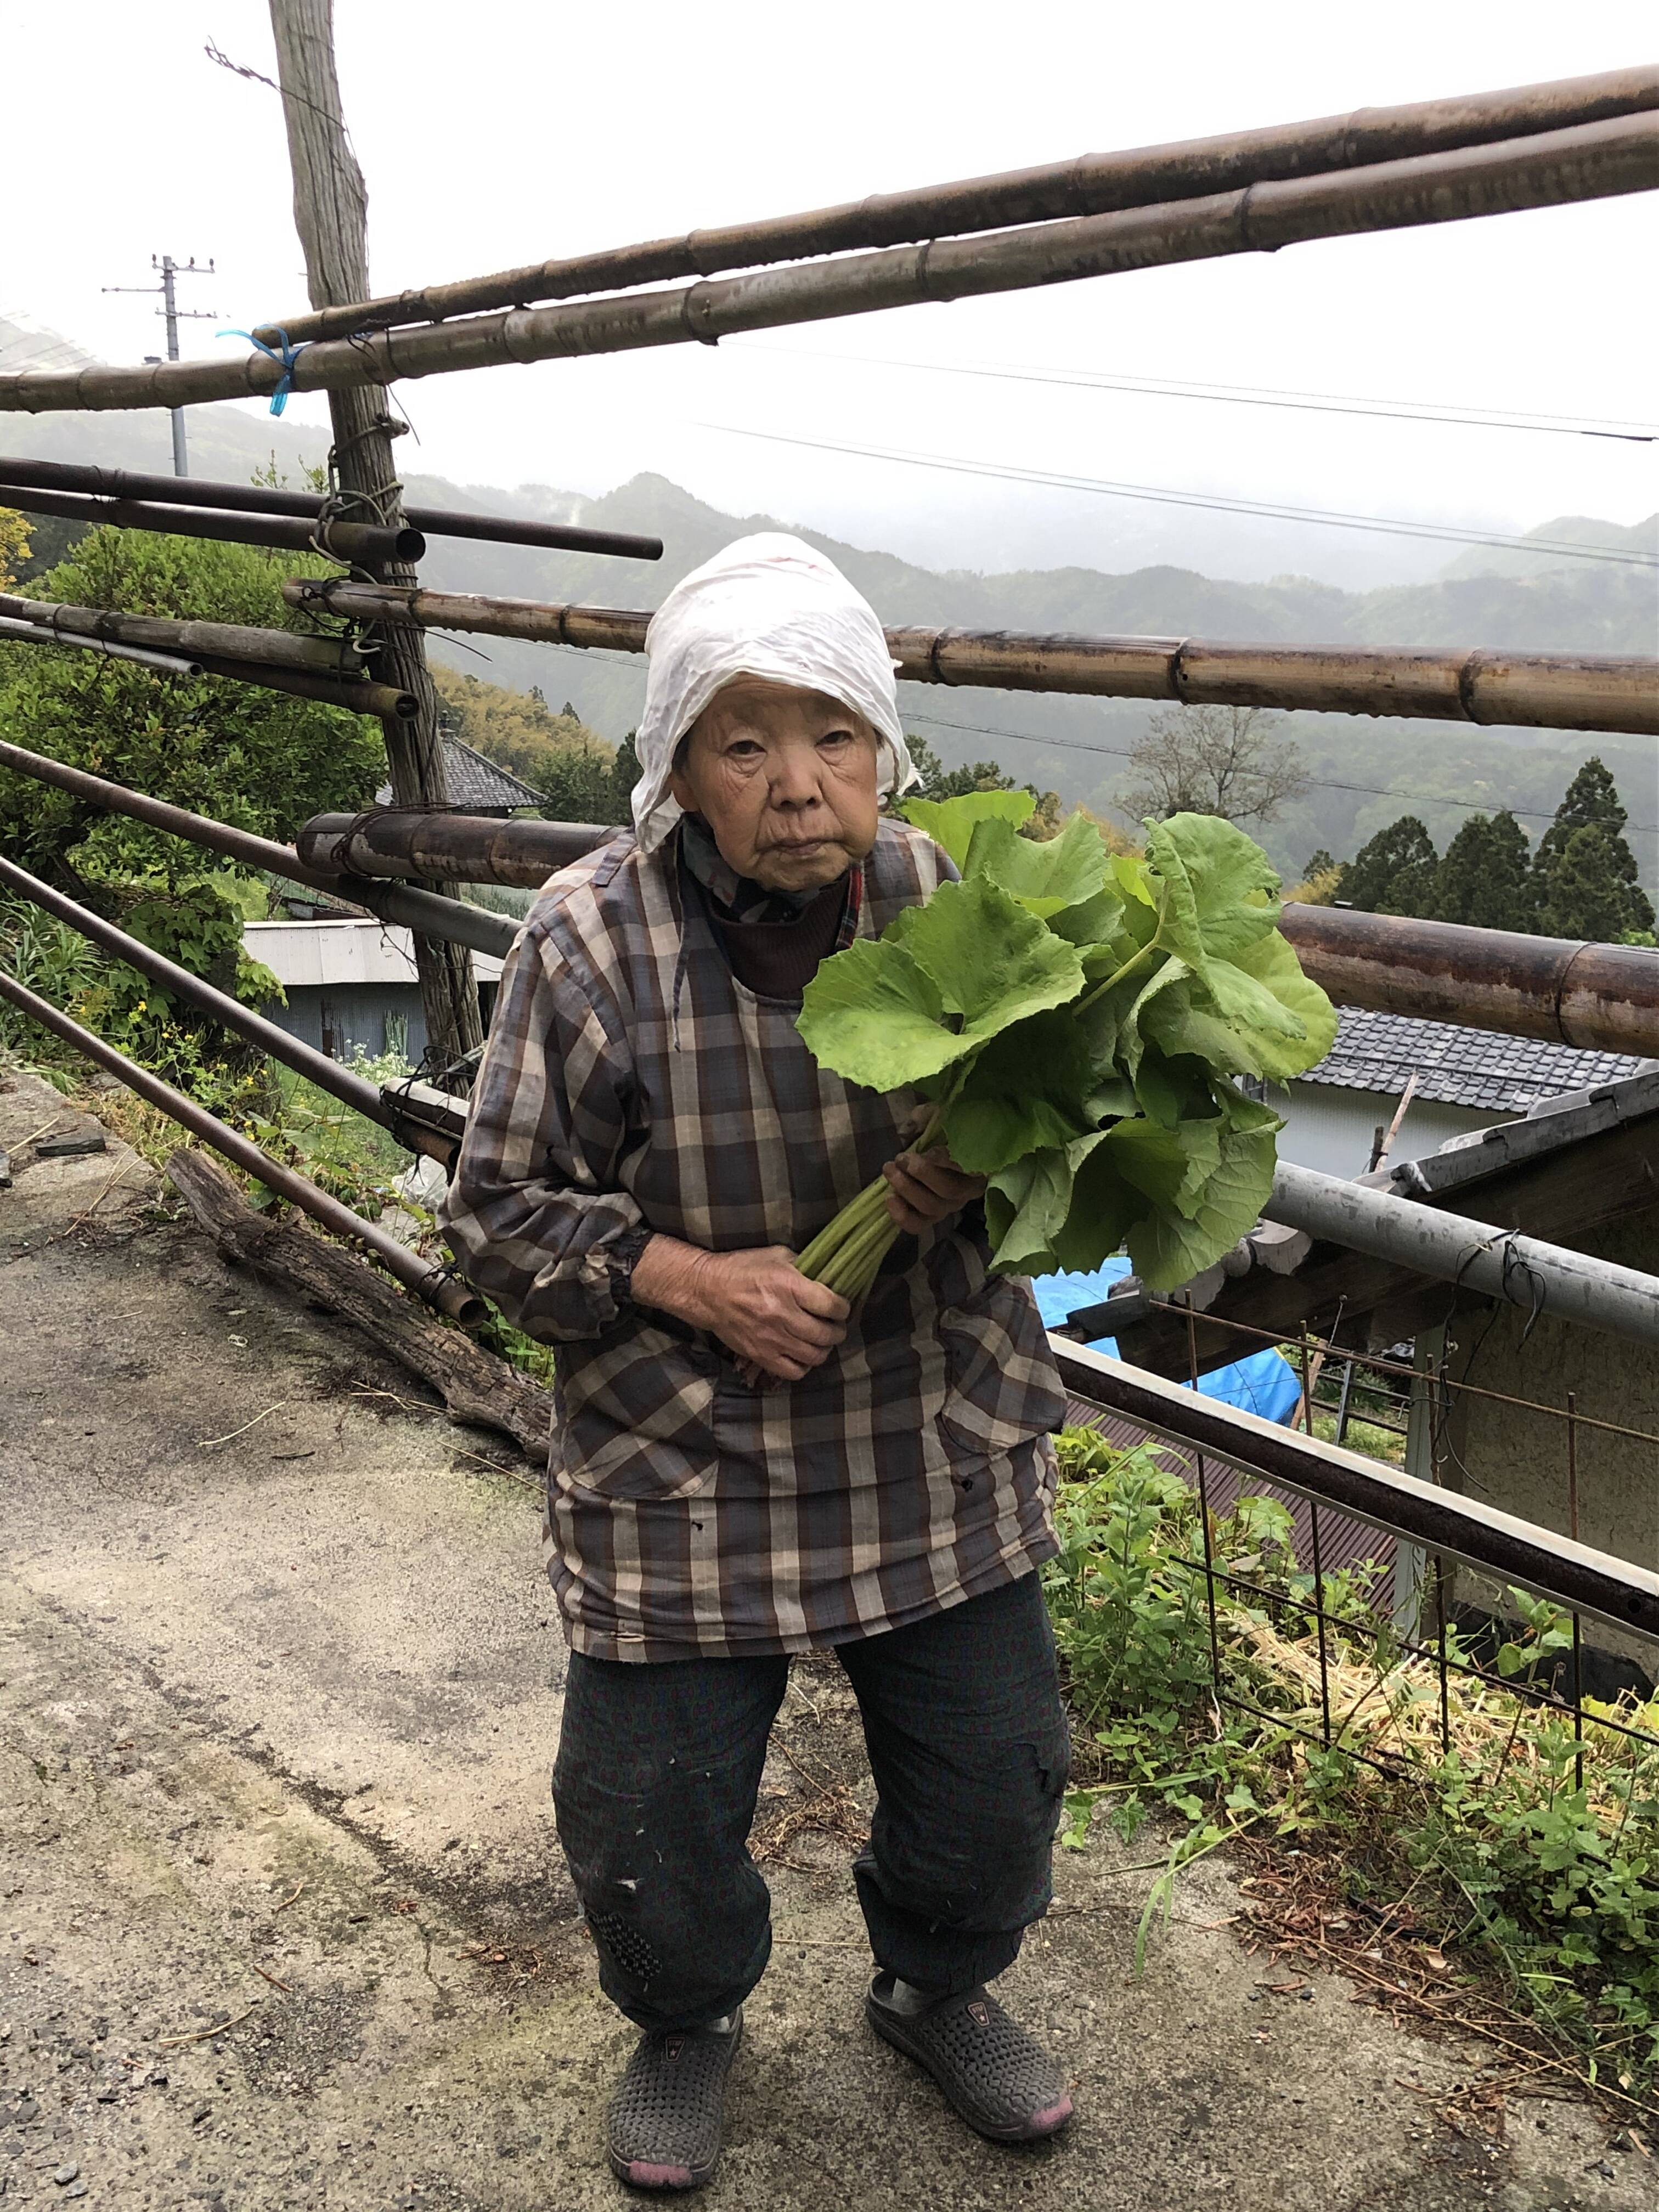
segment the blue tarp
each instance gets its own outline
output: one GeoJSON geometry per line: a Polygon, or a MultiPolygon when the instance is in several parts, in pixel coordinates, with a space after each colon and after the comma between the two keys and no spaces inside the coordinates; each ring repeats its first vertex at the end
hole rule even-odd
{"type": "MultiPolygon", "coordinates": [[[[1202,1375],[1197,1386],[1200,1393],[1285,1425],[1291,1422],[1300,1404],[1300,1385],[1292,1368],[1276,1350],[1266,1349],[1235,1364],[1202,1375]]],[[[1035,1279],[1033,1286],[1045,1328],[1062,1328],[1070,1312],[1106,1300],[1111,1285],[1131,1271],[1127,1256],[1109,1260],[1096,1271],[1059,1273],[1035,1279]]],[[[1090,1347],[1109,1356],[1119,1356],[1115,1338],[1097,1339],[1090,1347]]]]}

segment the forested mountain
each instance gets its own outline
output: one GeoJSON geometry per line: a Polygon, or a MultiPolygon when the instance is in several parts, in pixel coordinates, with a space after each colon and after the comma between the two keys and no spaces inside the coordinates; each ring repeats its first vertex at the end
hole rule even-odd
{"type": "MultiPolygon", "coordinates": [[[[653,565],[433,538],[422,576],[438,587],[612,605],[653,606],[677,580],[738,533],[768,527],[795,528],[836,558],[889,622],[1292,642],[1504,647],[1532,650],[1655,651],[1659,596],[1652,567],[1471,546],[1430,582],[1348,592],[1302,575],[1243,583],[1162,564],[1113,574],[1085,568],[933,571],[886,553],[843,544],[784,516],[726,514],[659,476],[642,475],[597,500],[529,483],[511,491],[423,476],[406,453],[410,497],[419,502],[556,518],[662,536],[666,557],[653,565]]],[[[1284,724],[1302,748],[1315,787],[1262,834],[1279,864],[1293,874],[1316,848],[1347,857],[1410,805],[1443,850],[1471,809],[1509,806],[1535,839],[1586,755],[1601,755],[1630,806],[1630,838],[1644,883],[1659,884],[1659,780],[1651,739],[1321,715],[1292,715],[1284,724]]],[[[1019,779],[1110,811],[1130,747],[1152,711],[1144,704],[905,685],[901,698],[907,720],[949,764],[994,756],[1019,779]]],[[[644,689],[641,661],[491,638],[459,642],[434,637],[434,657],[494,683],[571,702],[583,722],[615,740],[636,722],[644,689]]],[[[112,414],[9,418],[3,439],[9,449],[166,469],[166,418],[112,414]]],[[[242,480],[273,456],[295,480],[316,440],[239,410],[191,410],[193,471],[242,480]]],[[[1659,540],[1659,517],[1632,528],[1571,516],[1540,524],[1534,538],[1650,556],[1659,540]]]]}

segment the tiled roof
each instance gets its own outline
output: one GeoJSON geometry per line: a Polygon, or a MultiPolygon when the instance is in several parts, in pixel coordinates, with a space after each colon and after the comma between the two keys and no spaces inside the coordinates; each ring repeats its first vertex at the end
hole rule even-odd
{"type": "Polygon", "coordinates": [[[1357,1091],[1397,1095],[1415,1071],[1419,1098],[1497,1113],[1524,1113],[1539,1101],[1623,1079],[1653,1064],[1632,1057],[1361,1009],[1341,1009],[1337,1041],[1327,1058],[1297,1080],[1357,1091]]]}
{"type": "MultiPolygon", "coordinates": [[[[447,783],[451,805],[483,811],[510,810],[541,806],[544,795],[447,731],[443,736],[447,783]]],[[[389,782],[376,793],[376,805],[389,805],[393,799],[389,782]]]]}

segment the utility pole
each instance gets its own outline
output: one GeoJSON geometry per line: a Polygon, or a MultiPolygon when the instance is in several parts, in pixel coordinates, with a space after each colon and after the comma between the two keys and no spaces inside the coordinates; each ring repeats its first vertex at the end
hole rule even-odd
{"type": "MultiPolygon", "coordinates": [[[[216,311],[180,310],[176,304],[175,277],[183,275],[215,274],[215,260],[198,266],[193,256],[187,264],[179,264],[169,253],[158,257],[152,255],[152,267],[161,274],[161,284],[151,287],[103,287],[105,293],[161,293],[164,305],[157,313],[165,318],[167,360],[175,362],[180,357],[178,334],[179,319],[216,319],[216,311]]],[[[189,475],[185,415],[183,409],[171,410],[173,473],[181,478],[189,475]]]]}
{"type": "MultiPolygon", "coordinates": [[[[344,125],[335,61],[331,0],[269,0],[293,177],[295,220],[303,249],[312,307],[343,305],[368,298],[366,186],[344,125]]],[[[377,634],[380,680],[415,694],[420,710],[411,723],[387,718],[383,725],[395,804],[434,808],[447,805],[447,785],[434,691],[418,629],[386,624],[377,634]]],[[[392,420],[385,386],[369,386],[329,392],[333,437],[330,477],[356,519],[398,525],[403,520],[402,489],[393,460],[392,441],[404,426],[392,420]]],[[[430,1061],[440,1069],[459,1060],[483,1041],[471,955],[466,948],[416,936],[415,945],[430,1061]]],[[[370,571],[376,581],[413,586],[414,568],[398,563],[370,571]]]]}

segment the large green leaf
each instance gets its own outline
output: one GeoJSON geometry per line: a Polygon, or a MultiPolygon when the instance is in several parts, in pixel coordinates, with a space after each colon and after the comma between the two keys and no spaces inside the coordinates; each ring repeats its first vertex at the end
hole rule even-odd
{"type": "Polygon", "coordinates": [[[807,987],[796,1026],[817,1059],[848,1080],[883,1092],[913,1084],[967,1057],[1014,1023],[1075,997],[1084,981],[1079,956],[1005,892],[981,880],[941,884],[925,905],[906,908],[878,940],[862,939],[825,961],[807,987]]]}
{"type": "Polygon", "coordinates": [[[1323,989],[1304,975],[1293,946],[1276,931],[1236,957],[1235,963],[1301,1023],[1304,1035],[1292,1042],[1276,1033],[1262,1032],[1259,1038],[1261,1066],[1256,1072],[1273,1079],[1285,1080],[1302,1073],[1324,1059],[1335,1042],[1338,1024],[1336,1011],[1323,989]]]}
{"type": "Polygon", "coordinates": [[[1270,1109],[1224,1086],[1224,1110],[1215,1163],[1196,1189],[1182,1193],[1182,1206],[1156,1209],[1131,1226],[1127,1245],[1135,1270],[1151,1290],[1169,1290],[1213,1265],[1255,1222],[1272,1190],[1279,1119],[1270,1109]]]}
{"type": "Polygon", "coordinates": [[[1098,828],[1080,811],[1073,814],[1058,836],[1042,842],[1021,836],[1007,819],[988,818],[975,830],[964,874],[983,876],[1018,899],[1029,911],[1046,920],[1066,908],[1081,907],[1103,891],[1110,856],[1098,828]]]}
{"type": "Polygon", "coordinates": [[[1085,1028],[1066,1008],[1031,1017],[1004,1030],[977,1054],[945,1118],[945,1135],[953,1158],[970,1172],[993,1174],[1028,1153],[1071,1143],[1095,1127],[1116,1090],[1103,1093],[1085,1028]],[[1102,1108],[1091,1111],[1097,1097],[1103,1097],[1102,1108]]]}
{"type": "Polygon", "coordinates": [[[1147,862],[1166,890],[1163,941],[1196,968],[1204,955],[1231,959],[1275,928],[1280,911],[1276,895],[1281,880],[1260,847],[1234,824],[1218,817],[1181,812],[1161,823],[1148,823],[1147,862]]]}
{"type": "Polygon", "coordinates": [[[1031,817],[1036,803],[1029,790],[975,792],[939,802],[915,798],[902,801],[896,811],[945,849],[961,874],[965,872],[974,831],[984,821],[1002,820],[1017,828],[1031,817]]]}
{"type": "Polygon", "coordinates": [[[1056,1262],[1060,1268],[1082,1272],[1093,1270],[1121,1249],[1128,1229],[1147,1212],[1147,1198],[1124,1177],[1114,1147],[1103,1143],[1092,1149],[1075,1167],[1071,1206],[1066,1218],[1050,1238],[1056,1262]]]}
{"type": "Polygon", "coordinates": [[[1055,1264],[1054,1240],[1063,1228],[1072,1204],[1073,1180],[1077,1168],[1103,1139],[1096,1134],[1064,1146],[1031,1152],[992,1177],[986,1195],[987,1221],[994,1245],[993,1265],[1002,1272],[1029,1273],[1050,1271],[1055,1264]]]}
{"type": "Polygon", "coordinates": [[[1115,959],[1125,957],[1146,939],[1130,937],[1125,927],[1124,900],[1115,882],[1103,884],[1085,900],[1061,908],[1049,917],[1049,927],[1059,935],[1088,952],[1097,949],[1109,951],[1115,959]]]}
{"type": "Polygon", "coordinates": [[[1139,1109],[1152,1120],[1171,1130],[1188,1119],[1207,1115],[1212,1112],[1209,1065],[1203,1058],[1193,1054],[1165,1054],[1148,1035],[1143,1036],[1143,1048],[1133,1087],[1139,1109]]]}

